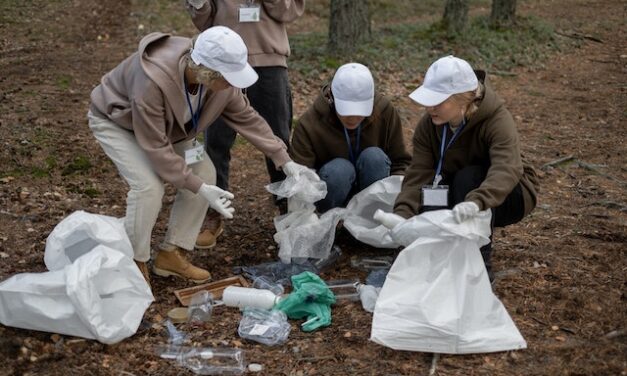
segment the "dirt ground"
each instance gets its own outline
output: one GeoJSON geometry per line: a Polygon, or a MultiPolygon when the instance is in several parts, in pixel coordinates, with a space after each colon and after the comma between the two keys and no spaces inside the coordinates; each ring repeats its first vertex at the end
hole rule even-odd
{"type": "MultiPolygon", "coordinates": [[[[626,241],[627,176],[625,124],[627,51],[625,43],[625,3],[613,0],[519,1],[519,14],[541,16],[555,25],[559,37],[578,40],[577,47],[565,49],[534,67],[519,67],[511,75],[490,77],[518,122],[524,152],[537,168],[542,180],[538,208],[521,223],[496,231],[493,257],[497,280],[494,289],[528,343],[526,351],[460,356],[443,355],[437,364],[436,375],[627,375],[626,241]]],[[[58,222],[77,209],[119,217],[124,215],[126,187],[90,133],[86,123],[89,93],[102,75],[133,51],[142,32],[130,10],[132,1],[0,1],[0,236],[0,281],[17,273],[46,271],[43,260],[46,237],[58,222]]],[[[240,339],[236,333],[240,315],[234,308],[217,308],[211,321],[202,327],[181,326],[200,345],[245,348],[247,362],[263,364],[265,375],[428,375],[432,354],[395,351],[369,342],[371,316],[356,303],[334,306],[332,326],[313,333],[303,333],[295,320],[286,345],[270,347],[240,339]]],[[[154,277],[153,286],[156,302],[151,305],[137,334],[112,347],[89,340],[0,326],[0,375],[167,375],[192,374],[155,355],[152,347],[167,341],[162,318],[177,304],[173,290],[189,286],[182,281],[154,277]]],[[[261,155],[245,143],[235,148],[231,181],[237,216],[228,226],[214,251],[194,254],[194,261],[209,268],[215,280],[231,276],[233,267],[276,260],[272,218],[276,213],[263,186],[267,179],[261,155]]],[[[366,272],[350,267],[350,256],[393,253],[368,247],[340,234],[337,240],[345,255],[322,278],[366,277],[366,272]]],[[[403,114],[408,139],[422,111],[407,99],[408,88],[390,83],[386,85],[403,114]]],[[[313,98],[296,73],[292,75],[296,115],[302,114],[313,98]]],[[[165,234],[166,209],[152,237],[155,245],[165,234]]],[[[312,22],[306,17],[291,27],[292,32],[312,22]]],[[[172,202],[175,192],[170,187],[165,202],[172,202]]]]}

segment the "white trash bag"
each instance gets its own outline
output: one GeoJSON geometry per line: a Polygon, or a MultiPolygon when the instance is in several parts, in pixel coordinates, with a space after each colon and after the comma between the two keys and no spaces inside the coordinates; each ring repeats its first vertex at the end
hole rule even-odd
{"type": "Polygon", "coordinates": [[[391,231],[391,235],[399,244],[408,245],[398,256],[387,276],[376,303],[372,322],[371,341],[394,349],[437,353],[458,354],[493,352],[526,348],[526,343],[502,304],[493,293],[479,248],[489,242],[491,211],[484,211],[474,218],[459,224],[455,221],[451,210],[440,210],[421,214],[399,224],[391,231]]]}
{"type": "Polygon", "coordinates": [[[44,262],[49,271],[62,269],[84,254],[89,252],[98,245],[104,245],[121,252],[133,260],[133,249],[124,227],[123,218],[118,218],[90,213],[83,211],[76,211],[57,224],[47,238],[44,257],[44,262]]]}
{"type": "Polygon", "coordinates": [[[71,335],[97,340],[106,344],[116,343],[132,335],[136,332],[145,311],[154,299],[147,283],[134,262],[122,253],[103,245],[98,245],[63,268],[45,273],[26,273],[14,275],[0,284],[0,323],[7,326],[71,335]]]}
{"type": "Polygon", "coordinates": [[[346,229],[358,240],[362,242],[378,248],[396,248],[400,245],[390,237],[388,229],[373,219],[373,215],[378,208],[386,212],[392,212],[395,200],[400,191],[403,177],[398,175],[393,175],[384,179],[377,181],[352,197],[346,207],[343,224],[346,229]]]}

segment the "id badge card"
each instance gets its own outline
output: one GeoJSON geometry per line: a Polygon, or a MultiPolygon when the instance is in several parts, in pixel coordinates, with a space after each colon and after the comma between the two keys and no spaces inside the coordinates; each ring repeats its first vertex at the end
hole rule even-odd
{"type": "Polygon", "coordinates": [[[259,5],[242,5],[239,9],[239,22],[241,23],[260,22],[260,15],[261,9],[259,5]]]}
{"type": "Polygon", "coordinates": [[[422,206],[435,206],[448,207],[448,197],[449,187],[446,185],[439,185],[434,187],[433,185],[429,185],[422,188],[422,206]]]}
{"type": "Polygon", "coordinates": [[[195,141],[191,148],[185,150],[185,160],[187,165],[191,165],[199,162],[204,159],[204,144],[195,141]]]}

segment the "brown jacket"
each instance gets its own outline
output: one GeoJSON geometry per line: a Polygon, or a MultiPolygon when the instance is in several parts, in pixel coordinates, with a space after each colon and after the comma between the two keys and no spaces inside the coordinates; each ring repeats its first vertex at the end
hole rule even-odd
{"type": "Polygon", "coordinates": [[[285,24],[293,21],[304,13],[305,0],[258,0],[254,1],[210,0],[200,10],[194,10],[188,3],[187,7],[193,22],[201,32],[213,26],[225,26],[230,28],[240,35],[248,48],[249,60],[250,65],[254,67],[275,66],[287,67],[287,58],[290,54],[290,48],[285,24]],[[261,13],[259,22],[239,22],[239,6],[248,2],[260,7],[261,13]]]}
{"type": "MultiPolygon", "coordinates": [[[[535,170],[523,160],[516,125],[509,111],[505,108],[503,100],[490,88],[485,72],[477,71],[477,76],[485,85],[485,94],[477,112],[472,116],[453,145],[446,151],[442,171],[444,179],[467,166],[474,165],[489,166],[486,178],[479,187],[469,192],[464,200],[475,202],[483,210],[497,207],[502,203],[517,184],[521,183],[524,200],[525,216],[536,206],[536,188],[538,184],[535,170]]],[[[413,139],[413,154],[411,163],[406,172],[401,191],[395,202],[394,212],[406,218],[416,215],[419,211],[421,203],[421,187],[433,182],[435,171],[439,158],[442,126],[437,126],[432,123],[430,116],[426,114],[416,127],[413,139]]],[[[450,140],[452,134],[450,130],[446,138],[450,140]]]]}
{"type": "MultiPolygon", "coordinates": [[[[349,151],[344,132],[344,128],[337,116],[333,107],[328,104],[329,88],[325,87],[314,103],[300,119],[294,129],[290,154],[296,162],[318,170],[321,166],[335,158],[349,158],[349,151]]],[[[375,94],[373,114],[365,119],[362,124],[360,150],[373,146],[380,147],[391,160],[391,174],[403,174],[411,158],[404,145],[401,122],[399,115],[388,99],[381,95],[375,94]]],[[[349,132],[352,144],[356,145],[354,139],[356,132],[349,132]]]]}
{"type": "Polygon", "coordinates": [[[186,164],[184,159],[174,151],[172,144],[185,140],[193,139],[220,116],[235,130],[280,166],[290,160],[284,143],[274,135],[266,122],[251,106],[241,90],[233,87],[217,92],[203,91],[201,113],[197,129],[183,123],[188,106],[185,95],[183,76],[186,63],[185,56],[191,45],[191,39],[153,32],[141,40],[138,51],[130,56],[103,77],[100,84],[92,91],[90,108],[95,115],[108,119],[122,127],[134,132],[139,145],[146,153],[160,177],[178,188],[184,188],[196,193],[203,182],[186,164]]]}

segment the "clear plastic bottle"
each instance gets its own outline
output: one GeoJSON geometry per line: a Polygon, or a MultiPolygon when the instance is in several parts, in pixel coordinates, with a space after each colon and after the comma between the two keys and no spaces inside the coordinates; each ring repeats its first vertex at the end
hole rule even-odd
{"type": "Polygon", "coordinates": [[[360,284],[357,288],[362,305],[363,308],[368,312],[373,312],[377,301],[380,289],[370,285],[360,284]]]}
{"type": "Polygon", "coordinates": [[[284,294],[284,288],[282,284],[275,282],[269,277],[263,275],[254,278],[253,282],[252,287],[258,289],[263,289],[268,290],[274,293],[275,295],[280,296],[284,294]]]}
{"type": "Polygon", "coordinates": [[[190,370],[194,373],[200,375],[238,375],[243,374],[245,370],[244,353],[242,349],[232,348],[208,348],[182,347],[177,359],[178,363],[182,366],[190,370]]]}
{"type": "Polygon", "coordinates": [[[347,279],[345,280],[335,280],[327,281],[326,283],[328,287],[334,294],[337,302],[346,301],[355,301],[359,299],[358,287],[360,283],[358,279],[352,280],[347,279]]]}
{"type": "Polygon", "coordinates": [[[211,318],[214,301],[212,294],[205,290],[197,292],[191,298],[190,304],[188,308],[188,321],[193,323],[197,323],[208,322],[211,318]]]}

